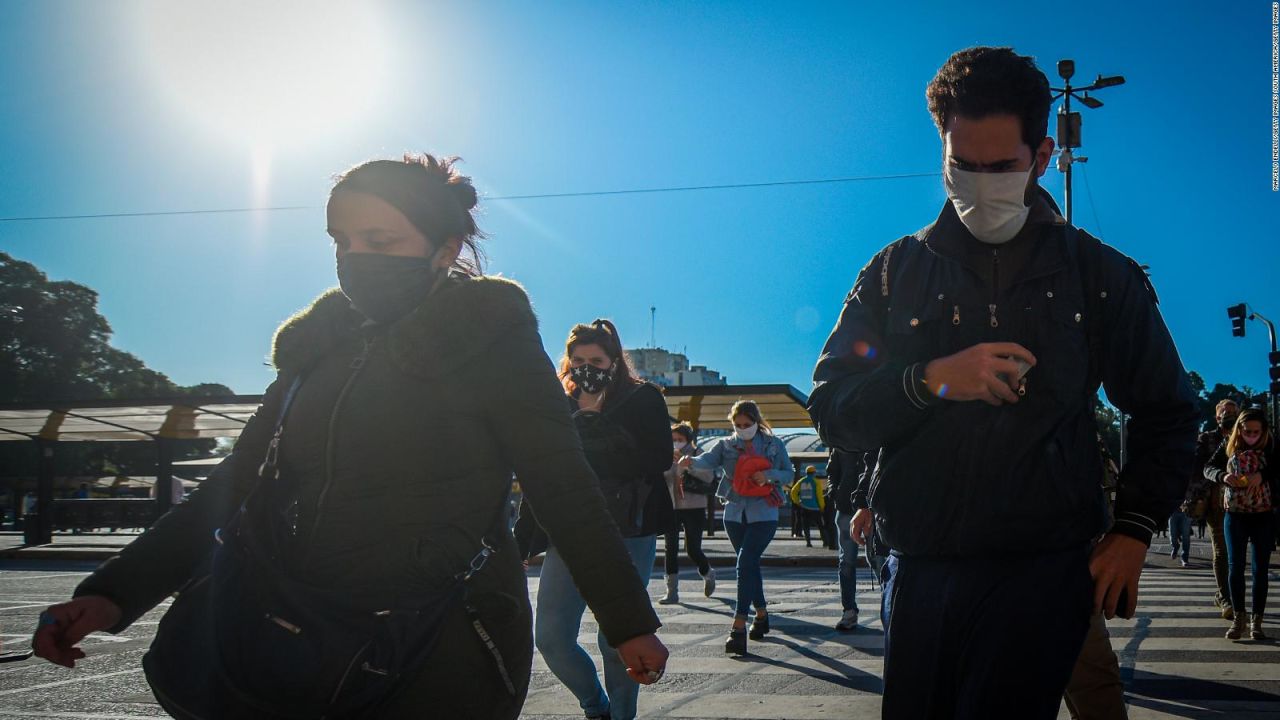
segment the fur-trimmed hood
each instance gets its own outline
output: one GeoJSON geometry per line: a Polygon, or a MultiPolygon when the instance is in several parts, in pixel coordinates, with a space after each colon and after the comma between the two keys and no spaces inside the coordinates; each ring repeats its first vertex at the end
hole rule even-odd
{"type": "MultiPolygon", "coordinates": [[[[414,311],[392,324],[388,332],[390,356],[397,366],[409,374],[424,378],[437,377],[482,352],[501,336],[526,326],[536,329],[537,321],[523,287],[511,280],[485,276],[473,278],[453,276],[414,311]]],[[[279,372],[302,372],[335,347],[358,335],[364,319],[339,288],[332,288],[321,295],[310,305],[292,316],[279,327],[273,339],[272,362],[279,372]]]]}

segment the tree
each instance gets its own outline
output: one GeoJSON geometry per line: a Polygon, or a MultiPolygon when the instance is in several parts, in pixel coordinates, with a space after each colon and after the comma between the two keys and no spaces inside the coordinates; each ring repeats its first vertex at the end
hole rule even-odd
{"type": "MultiPolygon", "coordinates": [[[[177,386],[166,375],[148,367],[139,357],[110,346],[111,327],[97,309],[98,294],[90,288],[70,281],[52,281],[34,265],[0,251],[0,403],[24,402],[45,403],[107,399],[139,399],[165,396],[200,397],[233,395],[231,389],[222,384],[203,383],[188,387],[177,386]]],[[[157,453],[151,443],[98,442],[69,444],[57,450],[58,474],[128,473],[147,474],[154,472],[157,453]]],[[[28,475],[34,473],[34,455],[30,443],[0,442],[0,464],[8,474],[28,475]]],[[[175,442],[175,460],[204,455],[214,449],[214,440],[175,442]]]]}

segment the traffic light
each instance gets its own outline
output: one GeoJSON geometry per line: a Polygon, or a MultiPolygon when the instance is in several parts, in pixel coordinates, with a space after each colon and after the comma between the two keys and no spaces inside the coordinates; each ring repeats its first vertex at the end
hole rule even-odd
{"type": "Polygon", "coordinates": [[[1269,367],[1270,383],[1270,392],[1273,397],[1280,396],[1280,352],[1272,350],[1269,354],[1270,369],[1269,367]]]}
{"type": "Polygon", "coordinates": [[[1232,324],[1232,335],[1236,337],[1245,337],[1245,324],[1247,313],[1246,305],[1244,303],[1227,307],[1227,312],[1232,324]]]}

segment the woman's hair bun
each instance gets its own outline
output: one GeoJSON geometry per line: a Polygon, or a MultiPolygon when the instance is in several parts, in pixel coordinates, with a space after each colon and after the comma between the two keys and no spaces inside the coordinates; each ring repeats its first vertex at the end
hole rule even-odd
{"type": "Polygon", "coordinates": [[[469,211],[477,205],[478,197],[477,192],[469,177],[456,175],[446,183],[447,189],[451,192],[456,200],[464,211],[469,211]]]}

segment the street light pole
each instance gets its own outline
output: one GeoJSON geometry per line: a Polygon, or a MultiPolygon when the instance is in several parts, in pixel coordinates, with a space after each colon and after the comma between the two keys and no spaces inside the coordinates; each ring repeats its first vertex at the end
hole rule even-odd
{"type": "MultiPolygon", "coordinates": [[[[1051,100],[1064,99],[1057,115],[1057,143],[1059,150],[1057,166],[1064,176],[1064,204],[1066,222],[1071,223],[1073,219],[1073,165],[1077,162],[1087,162],[1088,158],[1083,156],[1075,156],[1074,151],[1081,146],[1081,113],[1070,110],[1073,97],[1090,110],[1099,108],[1104,104],[1087,93],[1099,89],[1124,84],[1125,80],[1122,76],[1098,76],[1093,83],[1084,87],[1073,87],[1070,82],[1075,73],[1075,62],[1070,59],[1061,59],[1057,65],[1058,74],[1064,81],[1064,88],[1049,88],[1056,93],[1051,100]]],[[[1123,467],[1127,460],[1127,416],[1121,411],[1119,417],[1120,429],[1119,466],[1123,467]]]]}
{"type": "Polygon", "coordinates": [[[1064,59],[1058,62],[1057,70],[1066,84],[1061,88],[1049,88],[1056,93],[1052,99],[1063,98],[1063,104],[1059,109],[1057,122],[1058,168],[1064,175],[1064,200],[1067,221],[1071,223],[1073,215],[1073,200],[1072,167],[1076,162],[1087,162],[1088,158],[1083,156],[1075,156],[1074,151],[1081,146],[1081,114],[1071,110],[1071,101],[1073,97],[1090,110],[1099,108],[1104,104],[1087,93],[1092,91],[1123,84],[1126,80],[1121,76],[1098,76],[1093,83],[1084,87],[1073,87],[1070,82],[1075,72],[1074,60],[1064,59]]]}

